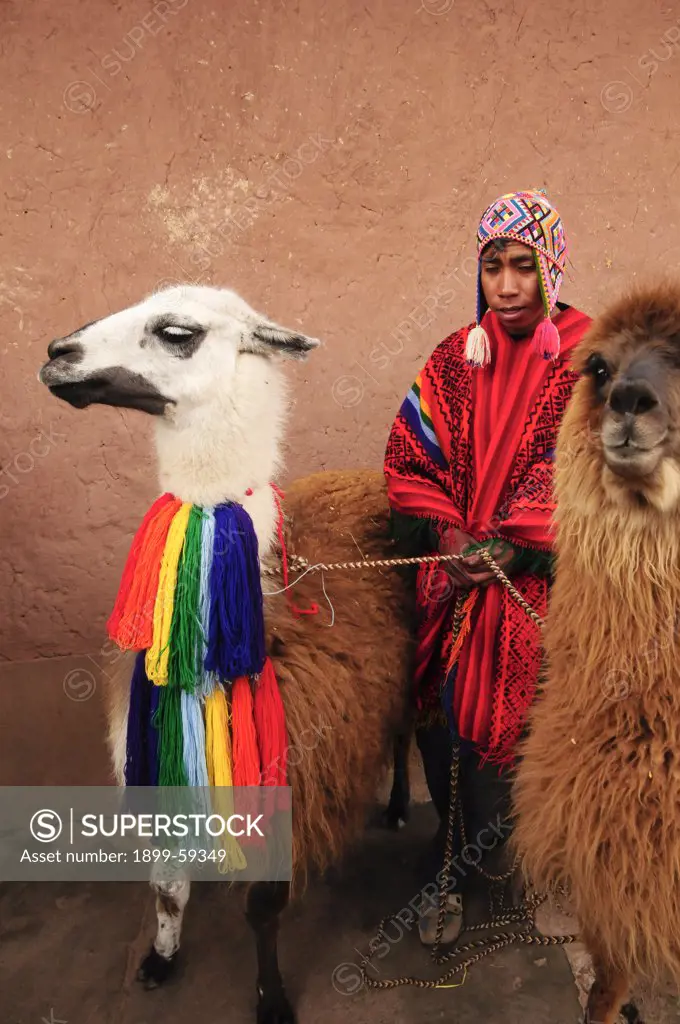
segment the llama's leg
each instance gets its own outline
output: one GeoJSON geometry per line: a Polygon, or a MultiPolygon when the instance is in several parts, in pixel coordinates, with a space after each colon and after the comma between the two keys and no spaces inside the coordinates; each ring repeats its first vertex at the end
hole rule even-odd
{"type": "Polygon", "coordinates": [[[246,901],[246,918],[255,932],[258,968],[257,987],[258,993],[257,1024],[295,1024],[295,1016],[286,996],[278,964],[277,943],[279,916],[289,900],[289,882],[256,882],[249,888],[246,901]]]}
{"type": "Polygon", "coordinates": [[[389,801],[385,814],[385,822],[389,828],[396,829],[401,827],[408,821],[410,797],[409,768],[409,755],[411,736],[408,732],[399,735],[395,741],[394,748],[393,783],[389,801]]]}
{"type": "Polygon", "coordinates": [[[626,1001],[629,989],[629,979],[617,970],[611,967],[602,956],[595,951],[597,947],[584,936],[586,946],[593,957],[593,964],[595,972],[595,979],[590,992],[584,1020],[584,1024],[616,1024],[622,1007],[626,1001]]]}
{"type": "Polygon", "coordinates": [[[156,893],[157,933],[151,949],[138,969],[137,978],[147,989],[156,988],[172,974],[176,964],[176,955],[179,948],[184,911],[190,895],[190,881],[188,877],[182,876],[167,883],[152,877],[151,884],[156,893]]]}

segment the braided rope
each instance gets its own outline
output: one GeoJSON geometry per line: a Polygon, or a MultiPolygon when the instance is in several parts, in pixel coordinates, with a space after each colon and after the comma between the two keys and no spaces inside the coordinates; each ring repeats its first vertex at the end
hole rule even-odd
{"type": "MultiPolygon", "coordinates": [[[[453,839],[456,816],[460,822],[462,842],[466,845],[462,808],[458,790],[459,772],[459,743],[456,739],[453,746],[449,788],[449,808],[443,868],[441,874],[437,926],[434,944],[431,953],[432,961],[439,967],[464,954],[471,954],[447,970],[436,981],[410,976],[379,980],[368,977],[367,966],[385,936],[384,931],[387,922],[394,919],[396,915],[388,915],[380,921],[376,935],[369,944],[368,958],[363,958],[360,969],[363,983],[369,989],[386,990],[407,986],[423,989],[434,989],[447,986],[451,979],[462,973],[464,982],[468,969],[489,955],[515,943],[544,947],[563,946],[578,941],[579,935],[546,936],[533,934],[536,909],[547,899],[547,894],[534,893],[518,907],[499,914],[495,914],[492,900],[490,921],[466,927],[465,932],[475,932],[492,928],[503,928],[510,924],[525,924],[522,929],[498,933],[460,945],[445,953],[438,953],[443,933],[448,885],[453,857],[453,839]]],[[[502,875],[492,875],[475,865],[476,870],[486,878],[495,882],[507,881],[514,871],[517,861],[517,857],[510,871],[502,875]]]]}
{"type": "MultiPolygon", "coordinates": [[[[356,570],[364,568],[379,568],[420,564],[429,564],[437,562],[463,562],[461,555],[445,554],[410,557],[396,557],[385,559],[368,559],[331,563],[316,563],[312,565],[302,556],[294,555],[290,557],[290,563],[295,569],[307,572],[318,571],[356,570]]],[[[541,629],[544,624],[543,620],[518,591],[504,572],[486,549],[480,548],[477,553],[494,573],[499,581],[523,609],[532,621],[541,629]]],[[[275,565],[261,568],[262,575],[276,575],[279,571],[275,565]]]]}
{"type": "Polygon", "coordinates": [[[495,574],[502,584],[523,609],[534,623],[541,629],[544,625],[544,621],[528,603],[514,586],[510,580],[486,549],[480,548],[478,552],[484,561],[495,574]]]}
{"type": "MultiPolygon", "coordinates": [[[[291,556],[290,561],[296,563],[299,568],[307,568],[311,570],[330,571],[341,569],[357,569],[367,567],[401,566],[422,563],[430,563],[440,561],[460,561],[462,556],[451,554],[439,554],[435,555],[426,555],[414,557],[395,557],[387,559],[367,559],[354,561],[338,562],[329,564],[321,563],[310,564],[303,556],[295,555],[291,556]]],[[[278,572],[278,567],[269,567],[261,570],[265,574],[271,575],[278,572]]]]}

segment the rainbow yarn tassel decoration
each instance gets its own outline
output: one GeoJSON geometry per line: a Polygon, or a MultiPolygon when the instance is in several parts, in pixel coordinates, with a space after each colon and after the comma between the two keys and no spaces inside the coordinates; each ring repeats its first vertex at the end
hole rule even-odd
{"type": "MultiPolygon", "coordinates": [[[[283,706],[271,659],[266,655],[262,593],[257,538],[250,518],[241,505],[231,502],[203,508],[164,493],[149,509],[132,542],[114,608],[107,624],[108,637],[122,649],[138,651],[130,687],[125,778],[126,786],[287,786],[286,760],[288,743],[283,706]]],[[[235,839],[227,837],[227,871],[246,865],[235,839]]]]}

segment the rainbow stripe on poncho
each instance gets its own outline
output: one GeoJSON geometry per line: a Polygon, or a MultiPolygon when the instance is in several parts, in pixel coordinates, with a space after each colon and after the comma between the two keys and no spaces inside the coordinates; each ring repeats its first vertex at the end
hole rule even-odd
{"type": "Polygon", "coordinates": [[[115,605],[107,624],[108,635],[121,649],[138,651],[131,683],[125,774],[126,786],[287,786],[287,739],[284,710],[271,660],[266,655],[258,543],[251,519],[240,504],[232,502],[206,507],[185,503],[168,492],[157,499],[147,513],[132,542],[115,605]]]}

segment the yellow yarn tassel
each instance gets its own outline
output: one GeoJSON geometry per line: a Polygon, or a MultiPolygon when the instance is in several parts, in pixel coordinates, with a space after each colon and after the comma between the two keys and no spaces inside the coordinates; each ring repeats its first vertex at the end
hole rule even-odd
{"type": "MultiPolygon", "coordinates": [[[[210,786],[233,787],[233,778],[231,752],[231,741],[229,727],[229,712],[225,694],[219,684],[206,698],[205,704],[206,720],[206,757],[210,786]]],[[[227,855],[219,865],[219,870],[222,874],[236,870],[243,870],[247,865],[245,857],[235,837],[225,832],[220,838],[227,855]]],[[[221,792],[214,797],[214,810],[226,820],[234,811],[233,797],[225,792],[221,792]]]]}
{"type": "Polygon", "coordinates": [[[191,503],[183,503],[173,518],[168,533],[161,564],[158,587],[153,611],[153,642],[145,657],[145,668],[148,679],[157,685],[168,685],[169,637],[173,611],[178,566],[192,506],[191,503]]]}

